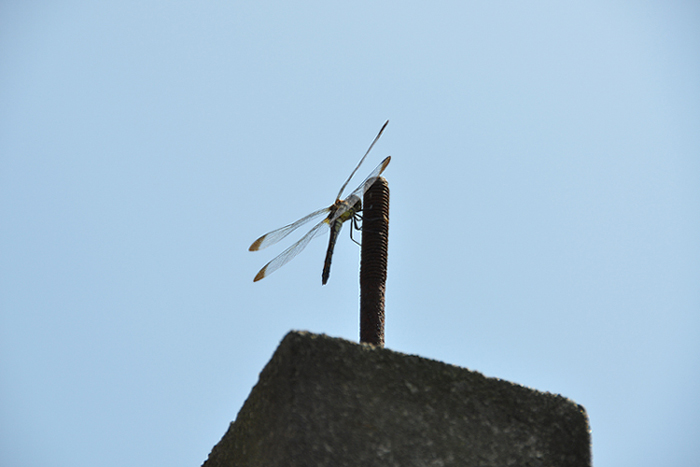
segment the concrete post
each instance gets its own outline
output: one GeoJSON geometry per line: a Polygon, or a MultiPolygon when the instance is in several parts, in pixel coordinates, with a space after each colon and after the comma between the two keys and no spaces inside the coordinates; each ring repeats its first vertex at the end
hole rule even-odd
{"type": "Polygon", "coordinates": [[[289,332],[263,371],[257,384],[227,432],[210,454],[205,467],[383,466],[483,466],[591,467],[589,426],[584,408],[561,396],[537,391],[451,365],[372,346],[305,332],[289,332]]]}

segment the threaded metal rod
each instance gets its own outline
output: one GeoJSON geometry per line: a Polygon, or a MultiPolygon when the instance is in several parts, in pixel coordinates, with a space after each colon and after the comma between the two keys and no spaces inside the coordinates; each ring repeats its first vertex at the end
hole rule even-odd
{"type": "Polygon", "coordinates": [[[362,241],[360,273],[360,342],[384,347],[385,310],[385,295],[387,271],[389,217],[389,188],[386,179],[380,177],[375,182],[364,194],[363,203],[362,241]]]}

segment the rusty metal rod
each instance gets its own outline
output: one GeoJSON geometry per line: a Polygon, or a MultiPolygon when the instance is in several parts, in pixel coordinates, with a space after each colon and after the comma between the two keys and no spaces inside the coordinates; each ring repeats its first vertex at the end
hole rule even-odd
{"type": "Polygon", "coordinates": [[[389,217],[389,188],[386,179],[381,177],[365,192],[363,200],[361,261],[360,268],[360,342],[384,347],[385,310],[385,295],[387,271],[389,217]]]}

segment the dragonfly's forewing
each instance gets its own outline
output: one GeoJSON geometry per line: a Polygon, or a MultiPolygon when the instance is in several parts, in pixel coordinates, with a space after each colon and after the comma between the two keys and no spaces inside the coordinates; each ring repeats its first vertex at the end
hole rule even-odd
{"type": "Polygon", "coordinates": [[[381,128],[379,132],[360,161],[342,186],[336,198],[338,200],[340,200],[343,192],[346,187],[367,156],[375,144],[382,134],[389,122],[388,119],[381,128]]]}
{"type": "Polygon", "coordinates": [[[325,228],[329,222],[325,219],[315,226],[305,235],[298,241],[284,251],[264,266],[254,278],[254,282],[258,281],[266,277],[290,261],[302,251],[313,238],[325,232],[325,228]]]}
{"type": "Polygon", "coordinates": [[[331,209],[327,207],[316,211],[300,219],[293,223],[265,234],[259,238],[249,247],[249,251],[257,251],[265,248],[278,242],[300,227],[322,215],[326,215],[331,209]]]}
{"type": "Polygon", "coordinates": [[[331,223],[354,206],[357,201],[361,199],[364,194],[372,185],[383,172],[386,168],[391,160],[391,156],[387,156],[370,174],[342,203],[330,219],[331,223]]]}

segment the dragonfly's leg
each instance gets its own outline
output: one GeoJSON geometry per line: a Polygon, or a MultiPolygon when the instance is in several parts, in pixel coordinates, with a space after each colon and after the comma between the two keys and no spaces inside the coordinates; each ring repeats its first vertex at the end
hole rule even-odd
{"type": "MultiPolygon", "coordinates": [[[[358,226],[360,227],[356,227],[356,229],[364,232],[366,231],[365,230],[363,226],[358,226]]],[[[377,232],[379,231],[374,230],[370,230],[365,232],[372,232],[372,233],[377,232]]]]}
{"type": "Polygon", "coordinates": [[[353,224],[355,229],[359,231],[363,230],[362,229],[362,225],[357,221],[362,221],[362,217],[360,214],[356,214],[353,218],[353,224]]]}
{"type": "Polygon", "coordinates": [[[357,244],[357,245],[361,246],[361,244],[354,239],[353,236],[353,230],[357,230],[360,231],[361,227],[358,223],[358,218],[361,219],[360,215],[356,214],[352,219],[352,224],[350,229],[350,234],[351,240],[357,244]]]}

